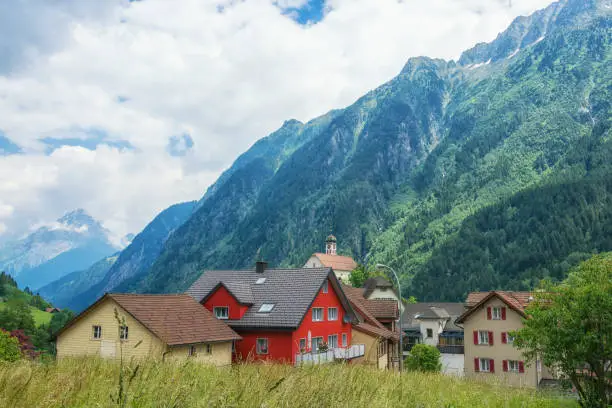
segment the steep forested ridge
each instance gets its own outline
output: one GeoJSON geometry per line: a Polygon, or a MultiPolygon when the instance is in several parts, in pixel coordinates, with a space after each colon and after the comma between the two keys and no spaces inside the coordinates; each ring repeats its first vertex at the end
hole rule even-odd
{"type": "Polygon", "coordinates": [[[593,251],[611,250],[610,187],[612,67],[610,53],[612,0],[563,0],[529,17],[520,17],[492,43],[480,44],[463,54],[458,62],[417,58],[410,59],[399,75],[345,109],[333,111],[307,124],[288,120],[280,130],[254,145],[210,188],[189,220],[171,235],[151,269],[129,284],[131,290],[160,292],[184,290],[204,268],[229,268],[250,266],[258,255],[275,265],[302,265],[310,253],[319,250],[330,228],[339,239],[339,250],[361,260],[370,252],[370,261],[391,264],[402,273],[408,293],[420,299],[459,300],[471,289],[526,289],[543,277],[561,278],[569,267],[593,251]]]}

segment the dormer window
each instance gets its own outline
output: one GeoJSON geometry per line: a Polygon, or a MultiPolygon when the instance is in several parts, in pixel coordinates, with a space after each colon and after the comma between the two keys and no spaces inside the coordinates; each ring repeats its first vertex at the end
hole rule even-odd
{"type": "Polygon", "coordinates": [[[263,313],[268,313],[272,311],[275,305],[276,304],[267,303],[263,303],[265,304],[262,304],[258,311],[258,312],[263,313]]]}
{"type": "Polygon", "coordinates": [[[223,307],[214,307],[214,313],[216,318],[224,320],[229,319],[229,307],[225,306],[223,307]]]}
{"type": "Polygon", "coordinates": [[[263,278],[258,278],[255,284],[259,285],[265,283],[266,279],[265,277],[263,278]]]}

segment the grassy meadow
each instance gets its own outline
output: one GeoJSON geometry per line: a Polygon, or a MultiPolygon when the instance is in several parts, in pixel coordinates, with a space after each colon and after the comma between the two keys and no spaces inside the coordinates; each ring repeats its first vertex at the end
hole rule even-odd
{"type": "Polygon", "coordinates": [[[469,407],[576,407],[576,402],[531,390],[509,388],[492,384],[485,384],[434,374],[408,373],[404,375],[378,371],[364,366],[332,365],[295,368],[283,365],[246,364],[222,368],[211,367],[189,362],[179,363],[144,362],[140,364],[131,364],[124,370],[127,395],[123,406],[117,398],[120,366],[117,362],[105,361],[95,358],[86,358],[44,363],[26,361],[0,364],[0,407],[110,407],[115,406],[138,407],[403,407],[442,407],[446,408],[469,407]]]}
{"type": "MultiPolygon", "coordinates": [[[[38,309],[34,307],[30,306],[30,309],[36,326],[39,327],[44,324],[49,324],[53,315],[52,314],[38,309]]],[[[2,309],[6,306],[6,302],[0,302],[0,309],[2,309]]]]}

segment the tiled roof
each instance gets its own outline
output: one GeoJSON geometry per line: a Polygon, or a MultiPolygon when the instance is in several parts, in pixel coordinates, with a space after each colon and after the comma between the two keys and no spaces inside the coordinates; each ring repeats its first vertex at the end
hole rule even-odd
{"type": "Polygon", "coordinates": [[[399,341],[399,333],[395,333],[383,327],[374,326],[368,323],[363,322],[352,326],[353,328],[359,331],[361,331],[374,336],[382,337],[386,339],[390,339],[395,341],[399,341]]]}
{"type": "Polygon", "coordinates": [[[347,319],[352,320],[355,314],[343,293],[339,282],[330,268],[313,268],[279,269],[266,268],[261,274],[253,270],[215,271],[205,271],[186,292],[200,303],[221,282],[228,288],[240,285],[249,287],[252,298],[252,304],[240,320],[226,320],[231,327],[238,328],[284,328],[288,329],[298,327],[322,286],[325,280],[329,278],[330,284],[330,290],[335,289],[347,313],[347,319]],[[263,303],[275,304],[270,313],[257,313],[263,303]],[[259,278],[265,278],[265,282],[261,284],[255,284],[259,278]]]}
{"type": "Polygon", "coordinates": [[[223,322],[218,320],[206,309],[196,302],[189,296],[184,294],[172,295],[106,294],[67,324],[58,332],[57,336],[84,316],[92,311],[103,301],[110,298],[134,318],[169,346],[237,340],[242,338],[223,322]]]}
{"type": "Polygon", "coordinates": [[[335,270],[350,271],[354,270],[358,266],[356,262],[351,257],[339,255],[330,255],[322,253],[316,253],[312,256],[316,256],[325,267],[330,267],[335,270]]]}
{"type": "Polygon", "coordinates": [[[199,304],[190,296],[185,294],[169,295],[109,294],[108,296],[115,301],[132,316],[170,346],[176,345],[235,340],[242,338],[223,322],[218,320],[205,308],[199,304]]]}
{"type": "Polygon", "coordinates": [[[363,296],[363,288],[356,288],[342,284],[343,290],[350,302],[354,309],[359,315],[360,321],[364,321],[372,325],[376,326],[380,328],[385,328],[370,311],[366,304],[369,300],[365,299],[363,296]]]}
{"type": "Polygon", "coordinates": [[[404,312],[402,316],[402,324],[405,329],[418,329],[421,324],[417,321],[417,317],[423,319],[448,319],[444,331],[463,331],[463,329],[458,327],[454,324],[454,320],[462,314],[465,310],[465,305],[462,303],[440,302],[421,302],[423,303],[407,304],[404,305],[404,312]]]}
{"type": "Polygon", "coordinates": [[[493,297],[497,297],[522,316],[525,316],[525,309],[528,304],[533,298],[531,292],[494,291],[488,292],[473,292],[469,294],[467,300],[468,310],[456,319],[456,323],[462,323],[473,312],[493,297]]]}
{"type": "Polygon", "coordinates": [[[399,316],[399,311],[398,302],[394,300],[380,299],[370,299],[365,302],[365,305],[370,312],[378,319],[392,319],[396,320],[399,316]]]}

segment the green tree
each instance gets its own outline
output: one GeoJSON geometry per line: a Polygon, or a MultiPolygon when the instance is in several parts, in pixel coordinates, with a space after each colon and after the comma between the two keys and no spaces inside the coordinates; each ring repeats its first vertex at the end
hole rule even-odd
{"type": "Polygon", "coordinates": [[[65,309],[57,313],[54,313],[51,320],[49,324],[49,332],[52,336],[59,331],[65,324],[75,317],[75,315],[70,309],[65,309]]]}
{"type": "Polygon", "coordinates": [[[562,284],[554,285],[547,283],[542,286],[544,290],[538,293],[535,301],[527,309],[528,318],[525,322],[524,327],[516,333],[516,346],[521,349],[529,360],[533,361],[540,357],[545,365],[555,368],[572,382],[580,397],[580,404],[584,407],[607,407],[611,401],[609,397],[612,387],[612,308],[612,253],[596,256],[580,264],[562,284]]]}
{"type": "Polygon", "coordinates": [[[352,286],[355,287],[361,288],[366,280],[370,277],[372,273],[366,265],[362,265],[360,264],[350,273],[349,280],[352,286]]]}
{"type": "Polygon", "coordinates": [[[423,344],[416,344],[412,349],[409,356],[405,360],[405,365],[406,369],[411,371],[434,372],[438,372],[441,370],[440,351],[434,346],[423,344]]]}
{"type": "Polygon", "coordinates": [[[30,308],[27,303],[21,300],[13,300],[8,302],[4,308],[0,312],[0,328],[9,331],[17,330],[20,329],[25,331],[29,335],[33,333],[36,327],[30,308]]]}
{"type": "Polygon", "coordinates": [[[19,341],[8,332],[4,330],[0,329],[0,361],[7,361],[12,362],[20,359],[22,355],[21,354],[19,341]]]}

